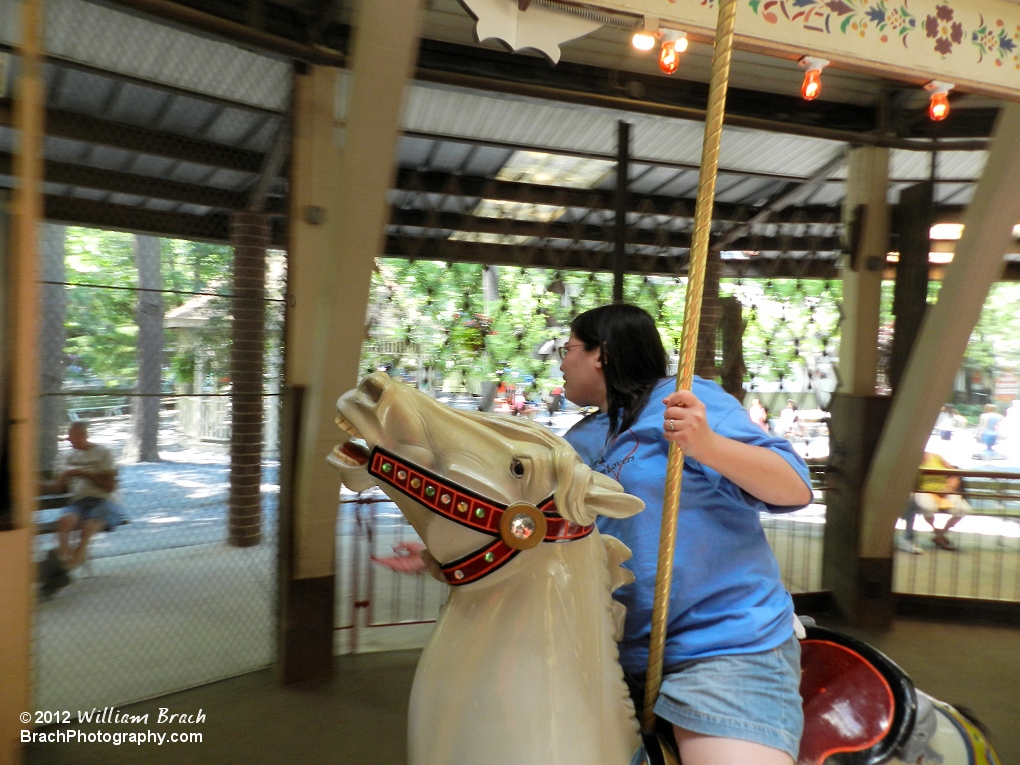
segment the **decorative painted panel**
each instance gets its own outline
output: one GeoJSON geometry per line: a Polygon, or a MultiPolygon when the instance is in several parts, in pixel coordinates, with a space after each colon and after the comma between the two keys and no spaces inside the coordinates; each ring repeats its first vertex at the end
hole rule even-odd
{"type": "MultiPolygon", "coordinates": [[[[787,56],[817,55],[851,68],[922,84],[932,79],[953,82],[961,89],[1020,100],[1020,5],[1000,0],[809,0],[738,0],[736,31],[738,46],[787,56]]],[[[658,19],[696,34],[714,35],[718,0],[599,0],[600,7],[658,19]]]]}

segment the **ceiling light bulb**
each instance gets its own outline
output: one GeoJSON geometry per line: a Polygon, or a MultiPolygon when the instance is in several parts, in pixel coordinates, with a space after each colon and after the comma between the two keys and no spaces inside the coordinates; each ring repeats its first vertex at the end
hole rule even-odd
{"type": "Polygon", "coordinates": [[[950,106],[948,102],[948,97],[946,93],[932,93],[929,108],[929,117],[934,121],[940,121],[946,118],[950,111],[950,106]]]}
{"type": "Polygon", "coordinates": [[[806,70],[801,89],[801,95],[806,100],[813,100],[818,97],[821,91],[821,72],[830,63],[828,60],[810,56],[805,56],[798,61],[798,65],[806,70]]]}
{"type": "Polygon", "coordinates": [[[631,41],[634,48],[641,51],[650,51],[655,47],[659,34],[659,22],[658,18],[648,17],[644,17],[640,28],[636,29],[632,37],[631,41]]]}
{"type": "Polygon", "coordinates": [[[638,30],[632,37],[632,44],[634,48],[643,51],[648,51],[653,49],[655,45],[655,35],[647,30],[638,30]]]}
{"type": "Polygon", "coordinates": [[[948,92],[954,88],[954,84],[934,80],[924,85],[925,89],[931,93],[928,113],[931,120],[936,121],[944,120],[950,114],[950,105],[948,99],[948,92]]]}
{"type": "Polygon", "coordinates": [[[673,41],[668,41],[663,43],[660,51],[659,64],[660,69],[664,74],[671,75],[679,68],[679,54],[673,41]]]}
{"type": "Polygon", "coordinates": [[[802,97],[807,100],[813,100],[820,94],[821,88],[821,74],[819,70],[808,70],[805,74],[801,89],[802,97]]]}

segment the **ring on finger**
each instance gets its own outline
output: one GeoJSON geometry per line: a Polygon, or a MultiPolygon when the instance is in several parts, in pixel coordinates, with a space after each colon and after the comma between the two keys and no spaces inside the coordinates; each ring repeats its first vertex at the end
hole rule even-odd
{"type": "Polygon", "coordinates": [[[673,419],[669,419],[668,421],[669,425],[669,429],[672,431],[675,431],[674,421],[673,419]]]}

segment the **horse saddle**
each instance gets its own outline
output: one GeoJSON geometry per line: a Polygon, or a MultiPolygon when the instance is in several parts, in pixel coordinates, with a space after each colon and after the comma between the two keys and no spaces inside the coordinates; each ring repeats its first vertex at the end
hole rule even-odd
{"type": "Polygon", "coordinates": [[[914,726],[917,712],[917,696],[912,682],[903,670],[874,648],[849,636],[820,627],[807,627],[807,637],[801,640],[802,660],[801,692],[805,722],[797,765],[876,765],[889,761],[908,739],[914,726]]]}

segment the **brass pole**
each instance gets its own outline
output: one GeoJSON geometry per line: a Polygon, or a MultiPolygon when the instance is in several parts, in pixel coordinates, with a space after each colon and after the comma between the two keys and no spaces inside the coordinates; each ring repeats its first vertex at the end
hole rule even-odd
{"type": "Polygon", "coordinates": [[[37,233],[42,214],[43,130],[44,107],[41,53],[42,0],[23,0],[19,76],[16,86],[13,123],[17,131],[17,149],[14,159],[15,186],[12,202],[14,217],[12,242],[13,256],[11,270],[12,382],[10,439],[12,496],[15,528],[30,528],[38,486],[37,441],[38,371],[37,348],[38,336],[38,282],[37,233]]]}
{"type": "MultiPolygon", "coordinates": [[[[692,243],[681,344],[680,362],[676,380],[677,390],[689,390],[692,385],[711,227],[714,194],[737,7],[737,0],[720,0],[712,64],[699,183],[695,211],[695,227],[692,243]]],[[[663,505],[657,575],[654,596],[642,725],[645,732],[652,733],[655,719],[654,706],[661,686],[669,600],[671,587],[684,454],[675,443],[671,443],[668,454],[668,464],[663,505]]]]}

